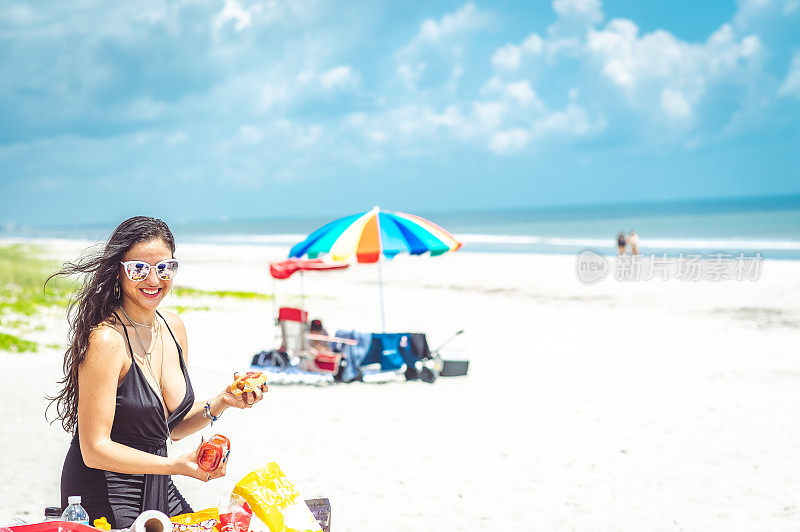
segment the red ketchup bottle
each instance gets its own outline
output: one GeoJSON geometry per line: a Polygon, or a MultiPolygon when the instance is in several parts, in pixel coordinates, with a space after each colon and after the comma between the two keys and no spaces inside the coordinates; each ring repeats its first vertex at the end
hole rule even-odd
{"type": "Polygon", "coordinates": [[[197,462],[200,468],[206,471],[212,471],[216,470],[230,449],[230,440],[224,436],[216,434],[207,441],[202,444],[198,452],[197,462]]]}

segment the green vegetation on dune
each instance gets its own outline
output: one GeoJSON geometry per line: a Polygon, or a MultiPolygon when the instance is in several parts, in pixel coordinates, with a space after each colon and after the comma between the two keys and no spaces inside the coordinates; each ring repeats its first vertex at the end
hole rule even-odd
{"type": "MultiPolygon", "coordinates": [[[[45,292],[44,283],[51,274],[59,269],[59,263],[39,257],[41,250],[32,246],[15,244],[17,245],[0,245],[0,351],[23,352],[36,352],[39,347],[38,343],[22,338],[31,332],[43,330],[44,326],[37,318],[42,311],[52,308],[66,309],[69,302],[68,297],[79,287],[76,279],[53,278],[47,285],[45,292]]],[[[271,295],[246,291],[206,290],[176,286],[171,291],[177,299],[171,306],[167,300],[167,306],[179,313],[210,310],[209,305],[194,305],[192,299],[203,297],[230,298],[239,300],[268,301],[272,299],[271,295]]],[[[55,347],[52,343],[47,348],[55,347]]]]}
{"type": "Polygon", "coordinates": [[[185,312],[202,311],[208,311],[212,308],[208,305],[191,305],[193,299],[204,297],[227,298],[242,300],[258,301],[271,300],[273,296],[256,292],[242,291],[208,290],[177,286],[173,286],[171,293],[177,299],[170,303],[167,299],[166,307],[180,314],[185,312]]]}
{"type": "MultiPolygon", "coordinates": [[[[37,256],[38,250],[31,246],[12,245],[0,247],[0,324],[4,329],[23,330],[40,330],[44,327],[40,324],[31,324],[25,317],[33,317],[44,308],[67,308],[67,296],[73,287],[71,283],[62,279],[55,279],[49,283],[45,293],[44,284],[49,275],[58,269],[58,264],[52,261],[45,260],[37,256]]],[[[12,334],[0,332],[0,351],[28,352],[37,350],[38,346],[35,342],[28,341],[12,334]]]]}
{"type": "Polygon", "coordinates": [[[32,246],[12,245],[10,246],[0,246],[0,299],[0,315],[10,311],[30,316],[34,314],[39,307],[65,307],[67,303],[67,295],[73,288],[72,284],[62,279],[55,279],[48,284],[48,290],[44,292],[44,284],[49,275],[58,269],[59,265],[55,262],[39,258],[36,254],[38,250],[32,246]]]}
{"type": "Polygon", "coordinates": [[[29,341],[7,333],[0,332],[0,351],[21,352],[34,352],[38,351],[38,344],[35,342],[29,341]]]}
{"type": "Polygon", "coordinates": [[[197,311],[209,311],[211,307],[206,305],[202,306],[189,306],[178,305],[174,306],[167,307],[175,311],[178,315],[186,312],[197,311]]]}
{"type": "Polygon", "coordinates": [[[256,292],[240,291],[214,291],[197,289],[185,287],[174,286],[171,291],[177,297],[185,297],[183,296],[193,297],[210,296],[226,298],[232,298],[244,300],[271,300],[273,296],[256,292]]]}

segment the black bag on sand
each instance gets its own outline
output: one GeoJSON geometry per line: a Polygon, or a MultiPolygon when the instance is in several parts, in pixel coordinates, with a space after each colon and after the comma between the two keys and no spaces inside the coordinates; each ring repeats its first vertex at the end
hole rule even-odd
{"type": "Polygon", "coordinates": [[[284,368],[290,366],[290,361],[287,353],[277,350],[271,350],[269,351],[262,351],[253,356],[251,365],[257,367],[275,367],[284,368]]]}
{"type": "Polygon", "coordinates": [[[424,382],[429,383],[433,383],[436,381],[437,377],[436,373],[431,369],[426,366],[424,366],[419,374],[419,378],[424,382]]]}
{"type": "Polygon", "coordinates": [[[444,377],[464,376],[467,375],[469,363],[469,360],[442,360],[442,367],[439,376],[444,377]]]}

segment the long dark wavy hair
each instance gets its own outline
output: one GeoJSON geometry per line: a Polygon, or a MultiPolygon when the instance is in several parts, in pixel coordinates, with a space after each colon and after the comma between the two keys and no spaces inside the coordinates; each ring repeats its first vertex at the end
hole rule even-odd
{"type": "Polygon", "coordinates": [[[67,312],[67,318],[70,326],[69,345],[65,353],[63,365],[64,377],[58,382],[62,387],[58,394],[47,398],[50,402],[49,408],[55,404],[57,416],[54,420],[60,420],[66,432],[73,432],[77,429],[78,370],[86,355],[92,330],[111,316],[113,311],[121,305],[122,291],[118,289],[120,262],[124,254],[135,244],[160,239],[166,243],[174,257],[175,245],[174,238],[166,223],[159,219],[137,215],[124,221],[114,231],[105,246],[93,252],[89,251],[77,261],[64,263],[62,269],[50,276],[45,284],[55,277],[77,275],[82,276],[82,285],[71,297],[67,312]]]}

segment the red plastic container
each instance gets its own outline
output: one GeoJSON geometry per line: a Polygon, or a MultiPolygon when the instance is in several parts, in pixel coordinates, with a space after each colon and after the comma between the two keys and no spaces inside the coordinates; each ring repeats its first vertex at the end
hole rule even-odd
{"type": "Polygon", "coordinates": [[[248,532],[252,517],[252,511],[245,501],[243,505],[233,504],[226,511],[220,510],[220,532],[248,532]]]}
{"type": "Polygon", "coordinates": [[[200,468],[206,471],[213,471],[217,469],[231,448],[229,439],[221,435],[216,434],[207,441],[202,444],[198,452],[197,462],[200,468]]]}
{"type": "Polygon", "coordinates": [[[14,532],[99,532],[93,527],[73,522],[71,522],[57,520],[33,524],[8,527],[14,532]]]}

